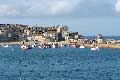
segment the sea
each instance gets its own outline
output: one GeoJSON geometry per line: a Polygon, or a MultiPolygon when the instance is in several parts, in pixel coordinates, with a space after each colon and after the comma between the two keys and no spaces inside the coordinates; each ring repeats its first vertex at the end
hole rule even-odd
{"type": "MultiPolygon", "coordinates": [[[[75,49],[68,46],[63,48],[57,48],[53,49],[53,48],[44,49],[40,49],[36,47],[25,51],[20,49],[20,46],[18,45],[12,45],[7,48],[5,48],[2,46],[0,46],[0,80],[120,80],[120,49],[104,48],[100,48],[100,50],[98,51],[91,51],[90,48],[81,49],[79,48],[75,48],[75,49]]],[[[103,37],[106,39],[112,39],[119,40],[120,38],[120,37],[116,36],[117,37],[113,36],[109,37],[103,37]]],[[[92,39],[96,38],[94,37],[96,36],[87,36],[87,38],[92,39]]]]}
{"type": "Polygon", "coordinates": [[[5,48],[2,46],[0,46],[0,80],[120,80],[120,49],[104,48],[100,48],[100,50],[98,51],[91,51],[90,48],[81,49],[79,48],[72,48],[68,46],[67,46],[63,48],[58,48],[52,49],[54,48],[44,49],[40,49],[36,47],[25,51],[20,49],[20,46],[16,45],[12,45],[7,48],[5,48]]]}

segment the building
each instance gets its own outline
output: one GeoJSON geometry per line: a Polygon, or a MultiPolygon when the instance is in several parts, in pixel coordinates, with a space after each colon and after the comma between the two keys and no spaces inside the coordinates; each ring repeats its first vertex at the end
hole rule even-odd
{"type": "Polygon", "coordinates": [[[97,37],[97,42],[98,44],[102,44],[104,41],[103,42],[103,37],[100,33],[97,37]]]}
{"type": "Polygon", "coordinates": [[[58,41],[58,35],[57,30],[48,30],[47,32],[43,33],[44,36],[47,40],[52,41],[58,41]]]}
{"type": "Polygon", "coordinates": [[[59,26],[61,25],[53,26],[42,27],[40,26],[33,26],[18,24],[0,24],[0,41],[20,41],[24,40],[35,41],[51,41],[49,42],[54,41],[52,42],[58,41],[62,41],[72,39],[76,40],[79,39],[80,35],[79,37],[78,32],[69,33],[68,28],[69,27],[65,25],[59,26]]]}
{"type": "Polygon", "coordinates": [[[15,24],[0,24],[0,34],[1,32],[0,37],[0,41],[3,41],[1,42],[6,41],[18,41],[21,39],[19,37],[21,36],[19,35],[25,33],[23,32],[25,28],[29,27],[27,25],[15,24]]]}
{"type": "Polygon", "coordinates": [[[77,39],[78,37],[78,32],[70,32],[69,35],[69,39],[77,39]]]}

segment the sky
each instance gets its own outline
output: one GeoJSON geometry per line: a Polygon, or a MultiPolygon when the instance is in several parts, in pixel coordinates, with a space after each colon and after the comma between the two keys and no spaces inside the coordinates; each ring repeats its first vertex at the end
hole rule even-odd
{"type": "Polygon", "coordinates": [[[80,33],[81,34],[89,36],[90,35],[96,35],[100,33],[107,36],[120,36],[120,0],[18,0],[0,0],[0,23],[5,23],[18,24],[41,25],[45,25],[43,26],[50,25],[58,25],[56,24],[63,25],[68,25],[70,31],[76,31],[80,33]]]}

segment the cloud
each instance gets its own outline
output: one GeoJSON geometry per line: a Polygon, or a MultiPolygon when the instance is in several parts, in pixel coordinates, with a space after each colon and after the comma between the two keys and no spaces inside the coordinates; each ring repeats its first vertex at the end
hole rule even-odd
{"type": "Polygon", "coordinates": [[[5,16],[10,17],[8,16],[14,17],[18,15],[18,12],[16,8],[10,5],[0,5],[0,17],[4,17],[5,16]]]}
{"type": "Polygon", "coordinates": [[[54,14],[60,13],[60,14],[64,13],[68,13],[74,11],[75,8],[79,5],[80,1],[81,0],[75,0],[77,1],[73,0],[64,0],[60,1],[57,1],[53,3],[50,5],[50,9],[53,15],[54,14]]]}
{"type": "Polygon", "coordinates": [[[44,1],[40,1],[32,3],[29,5],[27,12],[29,15],[39,16],[43,15],[41,16],[48,15],[58,15],[67,14],[73,11],[74,11],[74,10],[77,6],[79,4],[80,0],[53,0],[49,1],[48,0],[44,1]]]}
{"type": "Polygon", "coordinates": [[[100,15],[104,16],[108,16],[115,15],[114,12],[115,12],[114,10],[114,6],[115,4],[115,8],[117,12],[120,12],[120,0],[117,0],[116,4],[115,3],[116,0],[20,0],[18,4],[18,1],[14,0],[3,0],[1,1],[0,2],[0,17],[24,17],[22,18],[29,17],[39,17],[44,16],[42,17],[47,16],[47,17],[50,16],[78,16],[76,17],[81,16],[100,16],[100,15]]]}
{"type": "Polygon", "coordinates": [[[20,16],[24,17],[22,16],[26,17],[24,16],[29,17],[27,16],[31,17],[30,16],[36,17],[41,16],[55,16],[67,14],[71,13],[79,4],[81,0],[23,0],[19,1],[19,2],[18,4],[16,0],[12,0],[12,2],[8,4],[9,3],[5,4],[0,4],[0,16],[4,17],[7,16],[20,16]],[[14,5],[13,3],[14,1],[14,5]]]}
{"type": "Polygon", "coordinates": [[[115,5],[116,12],[120,12],[120,0],[117,0],[116,4],[115,5]]]}

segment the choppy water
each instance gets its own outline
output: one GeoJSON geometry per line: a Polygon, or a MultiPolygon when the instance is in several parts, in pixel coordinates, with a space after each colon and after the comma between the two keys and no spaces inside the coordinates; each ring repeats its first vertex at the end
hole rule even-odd
{"type": "Polygon", "coordinates": [[[64,48],[50,49],[41,50],[37,48],[32,49],[27,51],[24,51],[20,50],[20,48],[16,46],[7,48],[0,47],[0,80],[120,80],[120,49],[102,49],[99,51],[90,51],[90,49],[89,48],[85,49],[81,49],[77,48],[78,49],[73,49],[69,47],[64,48]],[[14,51],[12,49],[13,47],[14,51]]]}

